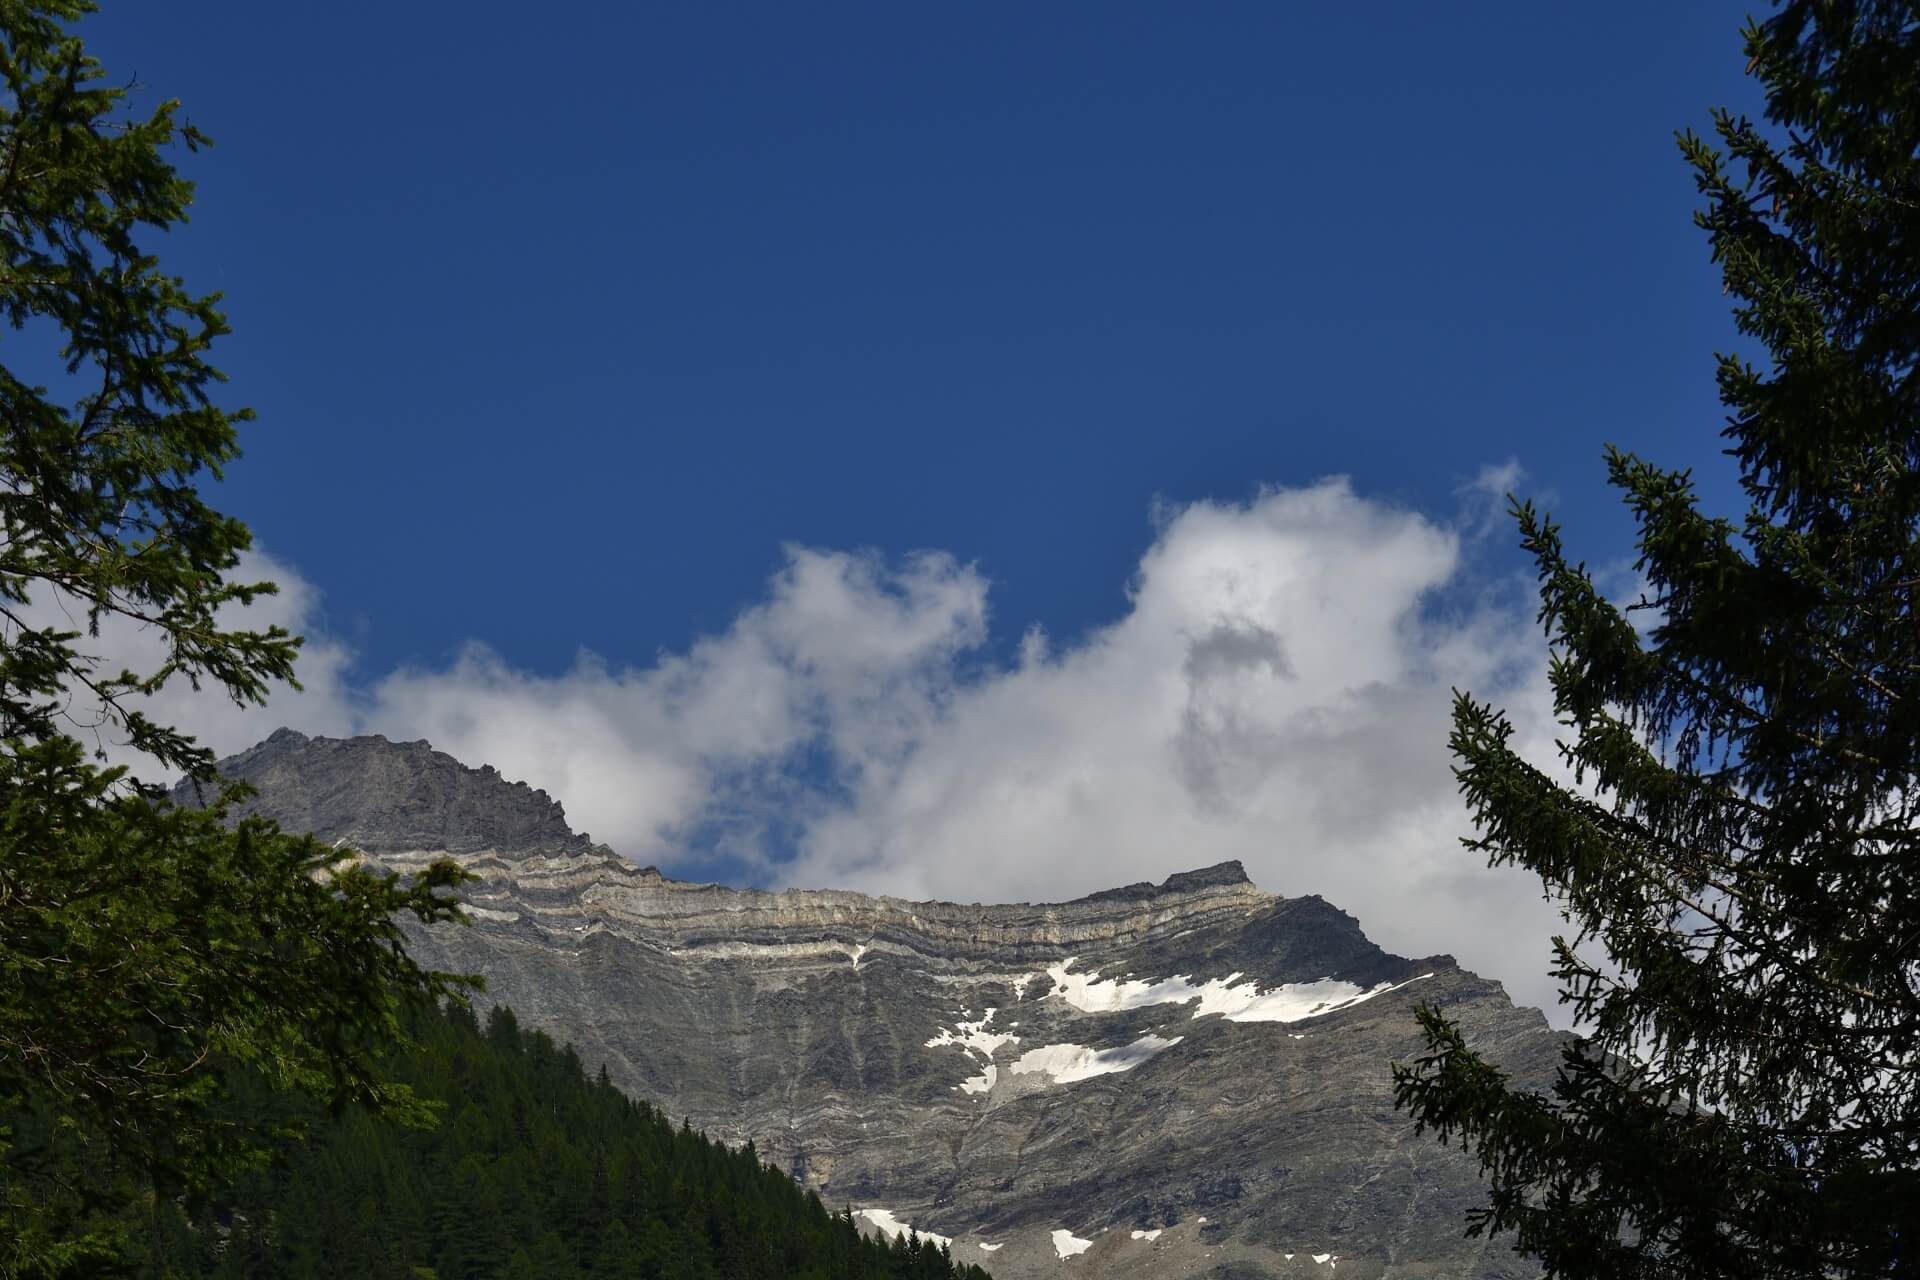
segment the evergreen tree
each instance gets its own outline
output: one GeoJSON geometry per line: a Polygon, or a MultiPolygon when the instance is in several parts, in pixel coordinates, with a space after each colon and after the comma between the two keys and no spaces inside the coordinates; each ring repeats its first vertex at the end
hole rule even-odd
{"type": "Polygon", "coordinates": [[[659,1278],[674,1280],[910,1280],[986,1280],[986,1273],[923,1241],[863,1239],[850,1216],[831,1215],[818,1199],[748,1149],[731,1150],[673,1125],[660,1112],[592,1082],[577,1056],[502,1014],[482,1032],[469,1012],[411,1014],[407,1029],[414,1047],[383,1059],[384,1074],[429,1101],[460,1106],[457,1118],[431,1131],[405,1130],[352,1110],[313,1126],[306,1140],[285,1142],[278,1161],[194,1209],[127,1213],[135,1244],[125,1261],[138,1274],[173,1279],[225,1275],[237,1249],[245,1249],[244,1275],[256,1280],[353,1275],[413,1280],[424,1266],[440,1280],[659,1278]],[[515,1107],[530,1097],[542,1104],[514,1116],[515,1107]]]}
{"type": "Polygon", "coordinates": [[[1562,992],[1592,1036],[1568,1047],[1550,1096],[1518,1090],[1434,1008],[1420,1012],[1430,1052],[1396,1071],[1397,1098],[1422,1124],[1477,1151],[1491,1190],[1470,1229],[1508,1232],[1555,1277],[1824,1277],[1920,1275],[1920,611],[1920,9],[1908,0],[1792,0],[1744,35],[1772,127],[1718,112],[1718,147],[1688,133],[1680,140],[1706,201],[1700,215],[1742,332],[1766,358],[1719,357],[1727,439],[1749,507],[1739,522],[1704,512],[1689,475],[1610,451],[1609,472],[1636,516],[1647,629],[1603,597],[1563,546],[1560,528],[1525,503],[1515,508],[1525,547],[1536,558],[1570,787],[1515,756],[1506,718],[1466,696],[1457,700],[1452,741],[1462,790],[1479,830],[1470,846],[1539,874],[1579,933],[1556,944],[1562,992]]]}
{"type": "Polygon", "coordinates": [[[245,1167],[259,1135],[239,1116],[216,1122],[209,1107],[241,1066],[282,1087],[417,1119],[409,1096],[372,1075],[370,1055],[398,1033],[397,1001],[434,998],[454,988],[452,976],[422,971],[402,950],[396,912],[433,922],[456,914],[446,893],[464,877],[448,862],[411,884],[339,866],[345,856],[256,821],[225,829],[222,811],[172,811],[158,789],[90,762],[87,748],[111,739],[145,753],[160,770],[209,777],[212,753],[142,711],[144,696],[177,679],[245,704],[291,676],[299,641],[282,630],[235,627],[229,613],[273,588],[232,579],[250,534],[201,500],[194,484],[237,456],[237,425],[250,415],[218,405],[209,346],[227,330],[215,295],[195,296],[148,252],[150,240],[185,219],[193,193],[168,156],[206,143],[170,101],[139,117],[67,27],[94,8],[87,0],[0,0],[0,310],[14,333],[0,378],[0,1274],[47,1275],[94,1270],[113,1249],[114,1214],[129,1196],[211,1188],[245,1167]],[[112,670],[89,652],[104,623],[141,623],[165,645],[154,670],[112,670]]]}

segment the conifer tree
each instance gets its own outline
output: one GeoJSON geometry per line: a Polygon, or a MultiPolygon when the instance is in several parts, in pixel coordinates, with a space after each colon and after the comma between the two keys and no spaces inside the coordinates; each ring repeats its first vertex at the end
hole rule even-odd
{"type": "Polygon", "coordinates": [[[446,862],[410,884],[341,865],[346,855],[253,820],[227,830],[222,812],[170,809],[157,786],[93,764],[87,750],[109,739],[144,753],[159,770],[209,777],[212,753],[142,710],[143,697],[176,679],[246,704],[291,677],[299,640],[280,629],[235,626],[232,612],[273,588],[233,577],[250,539],[245,525],[208,507],[195,487],[234,458],[243,411],[222,407],[208,349],[227,329],[215,295],[196,295],[158,264],[151,241],[185,219],[194,192],[171,158],[206,143],[171,100],[140,116],[69,28],[94,7],[86,0],[0,0],[0,313],[10,325],[0,379],[0,1275],[96,1274],[115,1253],[115,1207],[130,1195],[210,1188],[246,1164],[263,1134],[208,1109],[240,1067],[284,1088],[416,1120],[420,1109],[374,1076],[371,1056],[399,1033],[399,1002],[443,996],[458,984],[411,962],[394,915],[447,920],[462,872],[446,862]],[[102,626],[143,624],[166,650],[153,670],[114,670],[93,653],[102,626]]]}
{"type": "Polygon", "coordinates": [[[1439,1009],[1420,1011],[1430,1051],[1395,1072],[1397,1099],[1422,1125],[1477,1152],[1491,1191],[1470,1229],[1508,1233],[1554,1277],[1888,1277],[1920,1274],[1920,584],[1920,9],[1908,0],[1792,0],[1744,33],[1750,73],[1765,87],[1766,123],[1717,112],[1717,143],[1681,136],[1706,206],[1699,214],[1749,352],[1718,357],[1728,445],[1748,508],[1739,520],[1708,513],[1689,474],[1609,450],[1609,474],[1635,515],[1645,595],[1629,609],[1611,604],[1565,547],[1559,526],[1526,503],[1514,507],[1524,545],[1536,560],[1568,784],[1516,756],[1507,718],[1467,695],[1457,699],[1452,742],[1459,782],[1479,832],[1469,847],[1538,873],[1578,933],[1557,943],[1557,977],[1588,1038],[1569,1047],[1550,1095],[1525,1092],[1477,1054],[1439,1009]]]}

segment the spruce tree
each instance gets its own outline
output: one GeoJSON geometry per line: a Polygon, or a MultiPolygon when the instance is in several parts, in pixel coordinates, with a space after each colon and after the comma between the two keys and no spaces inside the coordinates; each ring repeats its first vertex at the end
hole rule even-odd
{"type": "Polygon", "coordinates": [[[292,676],[299,640],[280,629],[235,626],[233,611],[273,588],[234,576],[251,539],[245,525],[210,508],[195,487],[237,456],[237,427],[251,415],[222,405],[209,347],[227,331],[217,295],[197,295],[159,265],[152,242],[185,219],[194,192],[173,159],[206,143],[172,100],[139,115],[70,28],[94,7],[85,0],[0,0],[0,311],[11,328],[0,378],[0,1275],[97,1274],[116,1254],[116,1208],[130,1197],[214,1188],[252,1161],[265,1134],[212,1108],[237,1070],[333,1103],[361,1102],[400,1120],[421,1116],[409,1095],[378,1080],[372,1057],[399,1034],[402,1001],[435,999],[460,985],[407,957],[395,913],[434,922],[456,914],[448,892],[465,877],[449,862],[408,884],[347,866],[347,855],[253,820],[228,830],[222,812],[170,809],[161,790],[89,759],[108,739],[146,754],[158,771],[210,776],[211,752],[143,710],[145,696],[174,680],[246,704],[292,676]],[[151,670],[117,670],[94,653],[103,625],[140,625],[162,641],[164,656],[151,670]]]}
{"type": "Polygon", "coordinates": [[[1555,944],[1563,995],[1591,1035],[1569,1046],[1550,1094],[1529,1093],[1481,1058],[1437,1008],[1420,1011],[1430,1051],[1396,1071],[1397,1100],[1424,1126],[1477,1152],[1491,1192],[1469,1229],[1513,1233],[1516,1246],[1558,1277],[1831,1277],[1920,1275],[1920,604],[1920,7],[1905,0],[1792,0],[1744,32],[1749,71],[1765,87],[1765,123],[1716,112],[1717,145],[1687,133],[1680,140],[1705,202],[1699,214],[1748,351],[1717,358],[1728,448],[1746,499],[1739,520],[1708,513],[1689,474],[1609,450],[1608,473],[1636,517],[1643,597],[1625,609],[1605,599],[1552,520],[1525,503],[1514,507],[1524,545],[1537,562],[1566,773],[1557,778],[1516,756],[1507,718],[1467,695],[1457,699],[1452,739],[1457,777],[1479,833],[1468,846],[1538,873],[1578,933],[1555,944]]]}

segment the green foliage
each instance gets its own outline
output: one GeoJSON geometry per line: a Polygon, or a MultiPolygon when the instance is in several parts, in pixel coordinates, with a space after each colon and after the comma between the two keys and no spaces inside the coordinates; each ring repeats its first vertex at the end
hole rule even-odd
{"type": "MultiPolygon", "coordinates": [[[[314,1129],[310,1141],[288,1145],[278,1166],[246,1177],[235,1191],[190,1212],[171,1199],[152,1197],[139,1215],[132,1262],[140,1274],[181,1278],[245,1276],[268,1280],[347,1276],[384,1280],[494,1280],[603,1280],[987,1280],[981,1268],[955,1264],[932,1243],[863,1239],[848,1214],[834,1215],[786,1174],[762,1163],[751,1147],[731,1151],[587,1075],[572,1048],[557,1048],[543,1032],[522,1032],[509,1010],[495,1009],[483,1031],[464,1006],[414,1017],[409,1027],[415,1046],[385,1064],[392,1079],[444,1110],[445,1122],[433,1131],[404,1131],[353,1109],[314,1129]]],[[[234,1117],[262,1127],[284,1127],[286,1094],[244,1094],[233,1106],[234,1117]]]]}
{"type": "Polygon", "coordinates": [[[1525,503],[1515,507],[1524,545],[1537,561],[1557,711],[1566,727],[1567,786],[1513,754],[1508,720],[1467,696],[1457,699],[1452,742],[1460,785],[1480,832],[1470,847],[1538,873],[1580,933],[1556,942],[1562,990],[1592,1037],[1570,1048],[1550,1097],[1520,1091],[1433,1008],[1421,1012],[1430,1052],[1395,1073],[1398,1100],[1422,1125],[1478,1151],[1492,1194],[1470,1229],[1514,1232],[1518,1247],[1564,1277],[1906,1276],[1920,1267],[1920,809],[1920,283],[1920,7],[1890,0],[1792,0],[1745,39],[1775,130],[1719,112],[1719,150],[1689,133],[1680,142],[1707,202],[1701,214],[1741,331],[1769,353],[1764,367],[1723,354],[1717,372],[1748,512],[1739,523],[1702,512],[1690,477],[1610,450],[1609,471],[1638,520],[1645,634],[1567,556],[1558,526],[1525,503]]]}
{"type": "Polygon", "coordinates": [[[211,1111],[233,1071],[402,1121],[422,1118],[416,1101],[371,1073],[371,1053],[398,1034],[400,1002],[444,996],[457,980],[420,969],[401,950],[396,912],[433,922],[456,915],[448,894],[465,876],[449,862],[405,886],[258,821],[225,830],[223,809],[187,814],[166,807],[157,789],[92,765],[71,730],[112,738],[167,769],[207,776],[212,754],[141,711],[141,699],[174,678],[245,704],[291,676],[299,640],[278,629],[235,628],[228,614],[273,588],[228,580],[250,540],[245,526],[208,508],[194,486],[237,456],[236,425],[250,415],[217,406],[208,345],[227,330],[214,296],[193,296],[141,243],[184,219],[193,192],[166,154],[206,143],[169,102],[139,119],[65,26],[93,8],[82,0],[0,0],[0,310],[13,330],[0,380],[0,1275],[91,1274],[115,1249],[116,1212],[133,1195],[209,1188],[248,1164],[261,1137],[211,1111]],[[110,620],[146,626],[165,652],[152,671],[107,670],[86,646],[110,620]],[[40,355],[54,390],[22,376],[40,355]]]}
{"type": "Polygon", "coordinates": [[[54,1240],[97,1251],[112,1244],[98,1220],[141,1179],[164,1188],[206,1189],[247,1164],[262,1135],[209,1111],[234,1068],[248,1068],[275,1087],[368,1106],[402,1123],[425,1118],[409,1091],[377,1078],[371,1055],[400,1034],[398,995],[437,996],[455,989],[453,978],[418,968],[401,949],[397,910],[427,922],[455,916],[445,891],[464,877],[449,863],[404,887],[393,877],[337,867],[341,854],[253,819],[227,831],[221,812],[158,807],[144,795],[113,792],[114,773],[89,769],[72,738],[0,751],[0,1121],[0,1273],[62,1273],[54,1240]]]}
{"type": "Polygon", "coordinates": [[[205,771],[212,757],[176,730],[150,721],[133,702],[174,676],[213,682],[236,701],[261,700],[271,680],[291,680],[298,641],[278,627],[257,632],[223,626],[217,611],[273,591],[273,586],[226,581],[251,537],[243,524],[208,508],[192,484],[202,471],[215,478],[238,453],[235,425],[252,414],[225,410],[209,398],[221,375],[206,360],[209,344],[228,330],[214,295],[195,297],[140,246],[139,234],[184,222],[193,191],[164,154],[170,146],[199,147],[207,138],[177,121],[179,103],[167,102],[145,119],[121,117],[125,90],[104,84],[105,72],[61,25],[93,9],[85,0],[3,0],[0,20],[0,308],[29,356],[37,343],[54,348],[69,401],[0,367],[0,616],[8,624],[0,656],[0,722],[7,738],[45,739],[58,733],[62,711],[78,692],[101,701],[106,724],[165,766],[205,771]],[[152,672],[105,671],[73,645],[81,633],[36,625],[18,607],[57,596],[97,634],[100,621],[112,614],[151,625],[167,642],[167,659],[152,672]]]}

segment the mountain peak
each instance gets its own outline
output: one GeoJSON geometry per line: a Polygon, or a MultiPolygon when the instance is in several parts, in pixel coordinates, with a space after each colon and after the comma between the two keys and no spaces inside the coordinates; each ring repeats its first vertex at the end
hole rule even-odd
{"type": "Polygon", "coordinates": [[[1161,892],[1183,892],[1198,888],[1225,885],[1247,885],[1252,883],[1242,863],[1236,859],[1224,861],[1202,868],[1176,873],[1168,877],[1159,888],[1161,892]]]}
{"type": "Polygon", "coordinates": [[[1188,893],[1212,887],[1252,886],[1252,882],[1239,860],[1228,860],[1206,867],[1172,874],[1157,886],[1146,880],[1089,894],[1082,901],[1090,902],[1116,900],[1145,900],[1168,894],[1188,893]]]}
{"type": "MultiPolygon", "coordinates": [[[[311,737],[283,726],[254,747],[218,762],[220,776],[253,784],[261,793],[238,806],[241,817],[258,812],[274,818],[290,831],[309,832],[326,842],[340,841],[374,855],[419,850],[443,851],[457,856],[492,850],[508,856],[590,852],[596,849],[590,837],[569,828],[563,807],[544,791],[504,779],[491,765],[471,768],[422,740],[395,743],[378,734],[348,738],[311,737]]],[[[174,790],[176,804],[203,804],[206,791],[187,781],[174,790]]]]}

